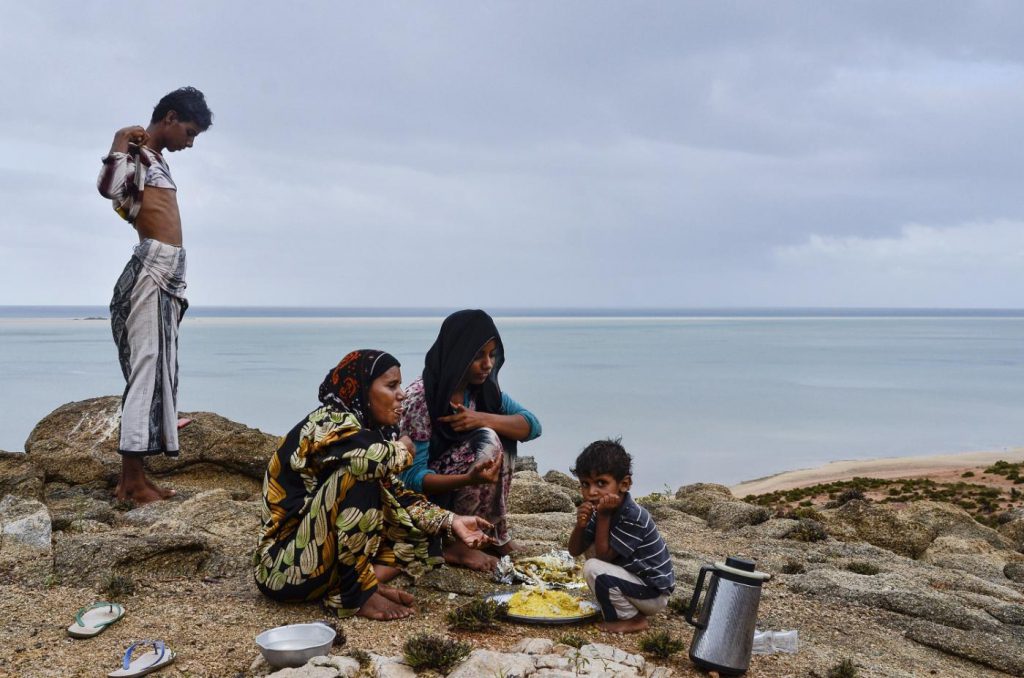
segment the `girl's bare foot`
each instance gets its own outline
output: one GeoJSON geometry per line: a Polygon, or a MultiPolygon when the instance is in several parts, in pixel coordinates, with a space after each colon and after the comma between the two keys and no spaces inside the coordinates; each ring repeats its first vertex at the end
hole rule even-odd
{"type": "Polygon", "coordinates": [[[386,598],[394,602],[411,608],[414,604],[415,600],[413,595],[405,591],[392,587],[385,586],[378,584],[378,592],[386,598]]]}
{"type": "Polygon", "coordinates": [[[629,619],[613,621],[606,621],[598,624],[598,628],[605,632],[612,633],[632,633],[644,630],[649,627],[649,623],[645,615],[638,613],[637,615],[629,619]]]}
{"type": "Polygon", "coordinates": [[[388,621],[404,618],[409,616],[414,612],[410,608],[392,601],[384,597],[378,588],[363,605],[356,614],[362,617],[375,620],[388,621]]]}
{"type": "Polygon", "coordinates": [[[482,572],[493,572],[499,560],[493,556],[471,548],[460,542],[457,542],[448,546],[444,550],[444,556],[446,563],[482,572]]]}

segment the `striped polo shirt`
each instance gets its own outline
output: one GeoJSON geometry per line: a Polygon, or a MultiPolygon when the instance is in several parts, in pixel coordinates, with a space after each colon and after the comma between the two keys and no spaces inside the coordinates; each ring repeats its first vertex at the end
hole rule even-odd
{"type": "MultiPolygon", "coordinates": [[[[635,575],[648,585],[665,593],[670,593],[674,588],[675,579],[670,555],[666,544],[657,529],[648,511],[637,504],[627,491],[621,504],[612,517],[610,525],[609,544],[619,557],[613,562],[635,575]]],[[[593,543],[596,531],[597,514],[595,510],[584,531],[586,545],[593,543]]]]}

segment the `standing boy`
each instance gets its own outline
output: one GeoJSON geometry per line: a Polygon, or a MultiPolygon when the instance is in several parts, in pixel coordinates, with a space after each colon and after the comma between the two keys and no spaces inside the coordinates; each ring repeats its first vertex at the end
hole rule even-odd
{"type": "Polygon", "coordinates": [[[112,328],[127,386],[123,394],[119,449],[122,459],[121,473],[115,492],[115,498],[141,504],[171,497],[175,492],[158,487],[145,476],[144,456],[159,454],[179,455],[177,404],[178,366],[177,359],[178,325],[188,305],[185,295],[185,254],[175,185],[162,152],[191,148],[196,137],[212,125],[212,114],[201,91],[186,86],[164,96],[154,109],[149,127],[132,126],[117,130],[109,154],[104,158],[97,185],[101,195],[112,200],[115,211],[138,231],[139,243],[116,284],[110,306],[112,328]]]}
{"type": "Polygon", "coordinates": [[[578,509],[576,523],[567,548],[574,557],[588,550],[583,574],[600,605],[605,622],[599,627],[606,632],[629,633],[648,628],[647,617],[663,610],[674,587],[674,574],[668,549],[648,512],[632,500],[628,491],[631,484],[631,457],[617,439],[597,441],[587,446],[579,456],[572,471],[578,477],[584,501],[578,509]]]}

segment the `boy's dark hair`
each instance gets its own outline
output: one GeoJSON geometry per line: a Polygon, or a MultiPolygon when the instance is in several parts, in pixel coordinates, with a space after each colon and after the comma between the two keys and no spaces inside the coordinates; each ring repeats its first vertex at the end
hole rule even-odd
{"type": "Polygon", "coordinates": [[[612,439],[608,439],[595,441],[587,446],[576,459],[575,467],[570,470],[577,478],[598,476],[604,474],[610,474],[616,481],[620,481],[631,474],[631,456],[621,444],[621,438],[612,439]]]}
{"type": "Polygon", "coordinates": [[[207,130],[212,124],[213,115],[206,102],[204,94],[199,90],[189,85],[178,89],[164,96],[154,108],[151,123],[155,123],[163,119],[169,111],[175,111],[182,122],[194,122],[199,126],[201,131],[207,130]]]}

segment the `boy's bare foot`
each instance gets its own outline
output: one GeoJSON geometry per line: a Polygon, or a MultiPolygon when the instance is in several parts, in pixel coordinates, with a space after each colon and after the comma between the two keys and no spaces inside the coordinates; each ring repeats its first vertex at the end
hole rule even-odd
{"type": "Polygon", "coordinates": [[[177,494],[176,490],[168,488],[163,488],[154,484],[147,476],[146,481],[146,485],[158,494],[159,494],[161,499],[169,499],[177,494]]]}
{"type": "Polygon", "coordinates": [[[478,550],[472,549],[460,542],[456,542],[444,548],[444,557],[447,564],[460,566],[480,572],[493,572],[498,562],[497,558],[478,550]]]}
{"type": "Polygon", "coordinates": [[[613,621],[606,621],[598,624],[598,628],[605,632],[612,633],[632,633],[644,630],[650,626],[645,614],[639,613],[637,615],[629,619],[613,621]]]}
{"type": "Polygon", "coordinates": [[[167,498],[156,488],[145,482],[138,484],[125,482],[122,478],[115,489],[114,494],[115,499],[119,501],[126,501],[136,505],[142,505],[162,500],[167,498]]]}
{"type": "Polygon", "coordinates": [[[415,602],[414,596],[408,592],[392,587],[378,585],[378,592],[383,596],[393,602],[412,608],[415,602]]]}
{"type": "Polygon", "coordinates": [[[387,599],[382,594],[378,588],[363,605],[356,614],[359,616],[374,620],[387,621],[399,619],[410,616],[413,612],[410,608],[387,599]]]}

